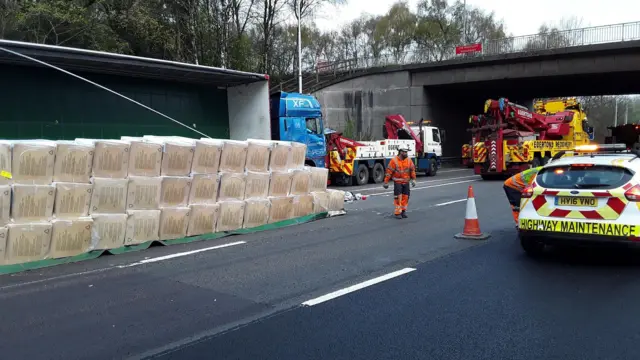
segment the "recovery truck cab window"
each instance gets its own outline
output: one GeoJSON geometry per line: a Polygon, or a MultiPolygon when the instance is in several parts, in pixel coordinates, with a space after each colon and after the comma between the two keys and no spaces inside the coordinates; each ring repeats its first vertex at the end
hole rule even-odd
{"type": "Polygon", "coordinates": [[[306,124],[307,132],[313,134],[318,134],[318,135],[322,133],[322,127],[320,121],[320,119],[316,118],[306,118],[306,124]]]}
{"type": "Polygon", "coordinates": [[[432,129],[432,133],[433,141],[434,142],[440,143],[440,133],[438,129],[432,129]]]}
{"type": "Polygon", "coordinates": [[[571,164],[573,165],[551,167],[542,169],[536,178],[536,182],[542,187],[552,189],[600,189],[604,190],[617,188],[629,182],[632,178],[633,174],[630,170],[620,167],[585,164],[571,164]]]}

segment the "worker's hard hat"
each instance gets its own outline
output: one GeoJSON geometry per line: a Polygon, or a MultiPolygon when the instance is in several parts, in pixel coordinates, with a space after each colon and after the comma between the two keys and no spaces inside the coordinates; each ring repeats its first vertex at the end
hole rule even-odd
{"type": "Polygon", "coordinates": [[[401,152],[401,151],[408,152],[409,150],[408,146],[404,145],[400,145],[402,146],[399,146],[398,151],[401,152]]]}

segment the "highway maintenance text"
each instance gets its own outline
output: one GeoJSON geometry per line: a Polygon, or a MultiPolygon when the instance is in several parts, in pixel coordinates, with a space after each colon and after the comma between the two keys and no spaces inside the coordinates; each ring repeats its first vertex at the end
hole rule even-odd
{"type": "Polygon", "coordinates": [[[639,236],[640,230],[640,225],[633,225],[602,223],[578,222],[555,220],[542,220],[520,219],[519,224],[519,228],[523,230],[528,230],[552,232],[598,235],[629,237],[635,237],[639,236]]]}

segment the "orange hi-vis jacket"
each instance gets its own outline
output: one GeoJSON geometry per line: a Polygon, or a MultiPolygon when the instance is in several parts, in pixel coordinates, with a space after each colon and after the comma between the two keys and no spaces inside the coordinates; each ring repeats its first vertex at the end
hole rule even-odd
{"type": "Polygon", "coordinates": [[[544,166],[538,166],[540,167],[531,168],[521,172],[511,177],[505,181],[504,185],[512,188],[518,191],[522,192],[526,187],[532,183],[535,178],[537,174],[544,166]]]}
{"type": "Polygon", "coordinates": [[[416,175],[415,166],[412,160],[408,157],[403,160],[398,156],[396,156],[390,161],[388,166],[386,170],[386,175],[384,181],[386,185],[391,179],[396,183],[408,183],[411,179],[416,180],[416,175]]]}

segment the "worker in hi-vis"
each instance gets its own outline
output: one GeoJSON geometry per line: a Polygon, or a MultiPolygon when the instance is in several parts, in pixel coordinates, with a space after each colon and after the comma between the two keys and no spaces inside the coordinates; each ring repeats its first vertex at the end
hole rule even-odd
{"type": "Polygon", "coordinates": [[[406,212],[409,200],[410,192],[410,185],[415,188],[416,182],[416,174],[415,165],[412,160],[408,158],[408,148],[402,145],[398,150],[398,156],[395,157],[390,161],[386,170],[386,174],[383,187],[388,190],[390,180],[393,180],[394,184],[394,201],[395,209],[394,213],[397,219],[407,218],[406,212]]]}
{"type": "Polygon", "coordinates": [[[525,188],[531,184],[539,171],[544,167],[540,166],[525,170],[511,177],[504,182],[504,190],[512,210],[512,214],[517,227],[518,225],[521,195],[525,188]]]}

